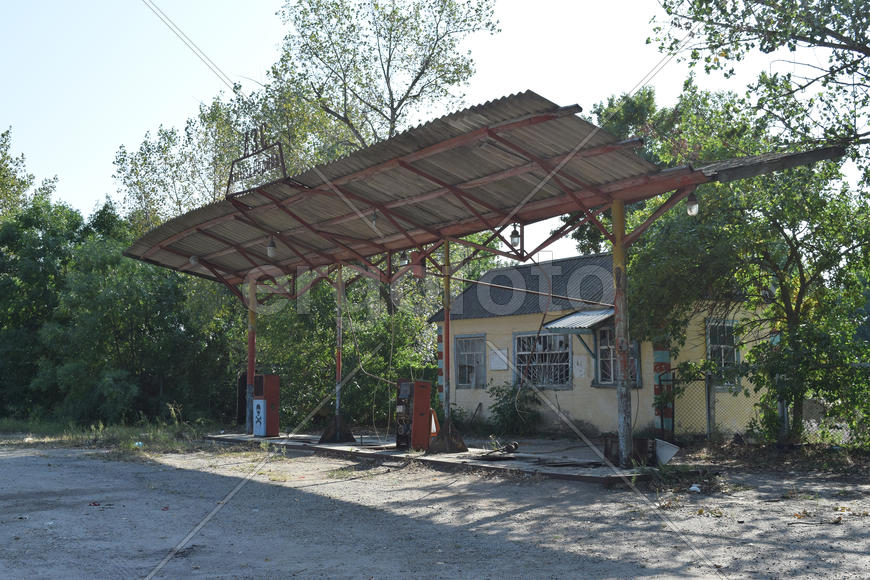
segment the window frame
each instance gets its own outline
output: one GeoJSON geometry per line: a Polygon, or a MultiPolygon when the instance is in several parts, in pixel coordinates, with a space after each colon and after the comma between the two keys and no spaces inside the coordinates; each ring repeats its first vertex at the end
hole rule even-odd
{"type": "Polygon", "coordinates": [[[487,374],[488,372],[486,356],[487,352],[486,343],[486,334],[464,334],[455,336],[453,342],[453,361],[455,381],[455,387],[458,389],[485,389],[487,384],[487,374]],[[482,350],[480,352],[483,381],[480,385],[468,384],[460,384],[460,365],[461,355],[459,345],[460,341],[471,341],[476,340],[481,341],[482,350]]]}
{"type": "MultiPolygon", "coordinates": [[[[520,351],[519,346],[519,340],[523,338],[540,336],[550,338],[563,338],[565,345],[564,351],[560,351],[567,355],[567,361],[559,363],[547,363],[552,365],[559,364],[565,364],[567,371],[567,382],[563,384],[534,384],[535,387],[542,390],[573,390],[574,377],[573,374],[573,342],[572,335],[567,333],[560,333],[545,331],[537,332],[532,331],[528,332],[514,332],[512,341],[513,345],[513,350],[512,357],[514,368],[513,376],[515,384],[520,384],[522,380],[520,375],[522,371],[521,367],[526,363],[519,360],[520,356],[524,354],[531,354],[532,351],[520,351]]],[[[535,351],[536,356],[540,356],[543,351],[535,351]]]]}
{"type": "MultiPolygon", "coordinates": [[[[738,337],[736,330],[738,323],[735,319],[705,318],[705,356],[706,360],[715,362],[721,366],[720,368],[726,368],[728,363],[724,362],[721,356],[715,361],[711,356],[712,352],[711,350],[714,346],[720,348],[726,347],[732,349],[733,357],[732,365],[736,366],[740,364],[740,351],[738,337]],[[732,345],[720,344],[713,345],[711,342],[711,327],[730,327],[731,331],[732,345]]],[[[726,381],[722,373],[711,373],[710,378],[711,382],[715,389],[720,392],[728,392],[740,387],[740,382],[739,378],[732,382],[726,381]]]]}
{"type": "MultiPolygon", "coordinates": [[[[617,360],[615,350],[615,328],[613,324],[600,324],[593,329],[593,350],[594,373],[591,383],[591,387],[602,388],[616,388],[616,366],[617,360]],[[613,365],[613,378],[609,381],[601,381],[601,333],[605,330],[610,332],[612,345],[610,347],[612,355],[610,359],[613,365]]],[[[634,380],[629,380],[630,388],[638,389],[643,387],[642,373],[641,344],[635,340],[631,340],[629,356],[629,364],[634,363],[634,380]]]]}

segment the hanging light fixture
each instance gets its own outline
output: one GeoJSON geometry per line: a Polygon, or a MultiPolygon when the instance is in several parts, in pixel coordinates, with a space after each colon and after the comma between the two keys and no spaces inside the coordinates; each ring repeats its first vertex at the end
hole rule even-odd
{"type": "Polygon", "coordinates": [[[512,246],[516,248],[520,245],[521,239],[520,234],[516,225],[514,225],[513,229],[510,235],[510,241],[512,246]]]}
{"type": "Polygon", "coordinates": [[[193,266],[195,266],[199,264],[199,260],[197,256],[193,255],[189,257],[189,263],[193,266]]]}
{"type": "Polygon", "coordinates": [[[270,258],[274,258],[276,249],[276,245],[273,237],[270,237],[269,243],[266,247],[266,252],[268,257],[270,258]]]}
{"type": "Polygon", "coordinates": [[[686,211],[689,216],[697,216],[699,212],[699,202],[694,192],[693,192],[688,195],[687,200],[686,211]]]}
{"type": "Polygon", "coordinates": [[[409,258],[407,252],[408,251],[402,251],[399,257],[398,261],[398,265],[401,267],[407,266],[409,262],[409,258]]]}

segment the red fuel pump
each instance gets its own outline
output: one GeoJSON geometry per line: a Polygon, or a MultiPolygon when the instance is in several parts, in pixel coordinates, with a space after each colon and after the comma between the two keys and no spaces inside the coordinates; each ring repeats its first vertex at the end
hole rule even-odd
{"type": "Polygon", "coordinates": [[[279,375],[255,375],[254,382],[253,436],[277,437],[279,433],[279,375]]]}
{"type": "Polygon", "coordinates": [[[428,450],[430,437],[437,433],[438,426],[436,417],[430,406],[431,396],[431,383],[423,381],[398,380],[397,384],[396,417],[397,426],[396,437],[396,449],[428,450]]]}

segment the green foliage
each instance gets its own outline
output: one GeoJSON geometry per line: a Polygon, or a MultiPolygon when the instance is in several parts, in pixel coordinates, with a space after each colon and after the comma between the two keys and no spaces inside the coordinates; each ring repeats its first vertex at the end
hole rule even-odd
{"type": "MultiPolygon", "coordinates": [[[[633,336],[668,345],[676,351],[685,341],[688,320],[699,313],[711,318],[737,319],[742,343],[752,351],[742,369],[764,393],[768,410],[781,399],[792,405],[791,439],[799,440],[802,423],[802,401],[809,395],[837,401],[847,392],[868,392],[867,377],[850,371],[861,356],[855,338],[861,310],[870,236],[870,206],[841,183],[837,164],[825,163],[730,184],[713,184],[697,188],[702,212],[695,218],[675,210],[658,219],[631,250],[629,302],[633,336]]],[[[713,94],[699,91],[690,84],[674,109],[669,139],[646,145],[666,164],[702,163],[736,155],[758,153],[775,147],[764,120],[755,118],[744,101],[731,94],[713,94]]],[[[631,216],[636,224],[655,207],[652,203],[631,216]]]]}
{"type": "MultiPolygon", "coordinates": [[[[214,330],[221,322],[210,315],[201,316],[196,325],[191,315],[202,313],[194,307],[203,305],[197,295],[204,287],[202,282],[124,258],[120,254],[131,238],[130,225],[118,216],[111,202],[104,205],[86,224],[78,213],[41,195],[28,200],[23,208],[0,225],[0,246],[3,250],[0,265],[0,317],[0,372],[0,413],[24,417],[51,417],[83,423],[98,421],[113,422],[162,414],[165,400],[174,399],[188,404],[199,413],[217,416],[227,411],[227,405],[214,404],[213,389],[229,389],[229,374],[235,365],[227,359],[227,336],[214,330]]],[[[220,310],[241,319],[240,309],[226,309],[228,292],[221,290],[222,298],[209,286],[206,299],[210,314],[220,310]]]]}
{"type": "MultiPolygon", "coordinates": [[[[654,28],[654,36],[661,50],[669,53],[678,51],[687,56],[690,66],[701,64],[706,72],[721,71],[727,78],[734,74],[740,61],[756,51],[767,54],[782,50],[790,53],[787,61],[772,64],[749,88],[748,93],[785,139],[814,143],[822,140],[864,144],[870,143],[870,91],[870,63],[866,57],[870,52],[870,4],[865,0],[789,0],[774,2],[759,0],[698,1],[665,0],[661,3],[668,16],[654,28]],[[827,62],[820,60],[818,54],[825,54],[827,62]]],[[[867,170],[866,155],[854,150],[855,159],[867,170]]]]}
{"type": "Polygon", "coordinates": [[[459,0],[370,2],[363,0],[301,0],[286,3],[281,15],[292,28],[284,42],[283,55],[271,72],[276,84],[295,88],[307,102],[314,104],[349,131],[357,146],[365,146],[392,136],[409,123],[412,115],[421,114],[436,104],[442,106],[453,105],[454,89],[465,84],[474,72],[472,58],[460,50],[460,44],[473,33],[496,31],[492,0],[459,0]]]}
{"type": "Polygon", "coordinates": [[[0,133],[0,220],[19,208],[20,204],[24,201],[26,193],[34,181],[34,177],[26,172],[24,160],[24,156],[13,157],[10,152],[11,146],[11,128],[0,133]]]}
{"type": "Polygon", "coordinates": [[[39,339],[39,328],[50,322],[57,306],[71,257],[83,234],[83,220],[79,214],[66,206],[53,204],[47,197],[40,196],[32,199],[22,208],[0,224],[0,330],[0,407],[16,415],[26,415],[35,410],[37,405],[36,394],[29,389],[29,384],[36,371],[38,359],[47,351],[39,339]]]}
{"type": "MultiPolygon", "coordinates": [[[[222,286],[127,259],[120,253],[135,237],[177,215],[223,198],[231,162],[243,154],[243,132],[266,125],[265,139],[282,143],[288,174],[343,156],[359,146],[394,134],[439,103],[446,104],[474,70],[470,56],[458,47],[471,34],[494,30],[492,1],[388,3],[307,0],[285,7],[284,16],[294,27],[266,86],[246,96],[238,87],[202,106],[182,129],[161,126],[146,135],[138,147],[120,147],[114,159],[122,213],[109,201],[86,222],[79,214],[36,192],[26,195],[35,180],[24,171],[23,159],[9,156],[9,131],[0,139],[2,196],[23,207],[0,215],[0,315],[0,414],[52,418],[84,424],[159,418],[167,414],[167,402],[182,405],[191,416],[227,417],[236,406],[236,385],[245,361],[245,308],[222,286]]],[[[441,288],[429,277],[419,280],[408,276],[393,286],[362,282],[348,287],[345,316],[343,412],[354,422],[388,426],[395,397],[393,382],[400,376],[435,379],[435,331],[426,319],[440,307],[441,288]]],[[[330,412],[335,384],[335,290],[323,283],[295,302],[276,297],[259,307],[257,336],[258,372],[275,372],[281,376],[282,427],[293,429],[318,405],[330,412]]],[[[489,257],[474,261],[456,274],[475,278],[495,262],[489,257]]],[[[455,264],[471,250],[453,244],[451,257],[455,264]]],[[[486,236],[471,236],[480,244],[486,236]]]]}
{"type": "MultiPolygon", "coordinates": [[[[642,137],[648,138],[655,129],[653,120],[656,116],[655,89],[644,87],[632,95],[611,96],[606,101],[594,105],[589,120],[619,139],[642,137]]],[[[587,254],[604,252],[608,246],[606,239],[600,230],[591,224],[583,224],[570,235],[577,243],[578,253],[587,254]]],[[[599,221],[607,228],[611,228],[611,214],[609,209],[599,215],[599,221]]],[[[638,152],[653,162],[658,161],[647,147],[638,152]]],[[[576,218],[577,214],[573,213],[561,218],[566,222],[576,218]]],[[[635,210],[638,205],[630,205],[626,209],[629,214],[635,210]]]]}
{"type": "Polygon", "coordinates": [[[537,408],[543,403],[532,388],[505,383],[500,385],[491,385],[485,390],[493,401],[490,407],[491,415],[490,422],[492,426],[499,434],[526,435],[534,434],[537,430],[540,419],[540,413],[537,408]]]}

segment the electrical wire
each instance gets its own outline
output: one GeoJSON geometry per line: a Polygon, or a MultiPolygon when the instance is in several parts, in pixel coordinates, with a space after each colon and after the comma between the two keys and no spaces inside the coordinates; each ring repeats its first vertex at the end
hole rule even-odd
{"type": "Polygon", "coordinates": [[[232,91],[235,91],[234,84],[228,76],[168,17],[153,1],[153,0],[142,0],[143,3],[195,54],[218,78],[222,82],[232,91]]]}

